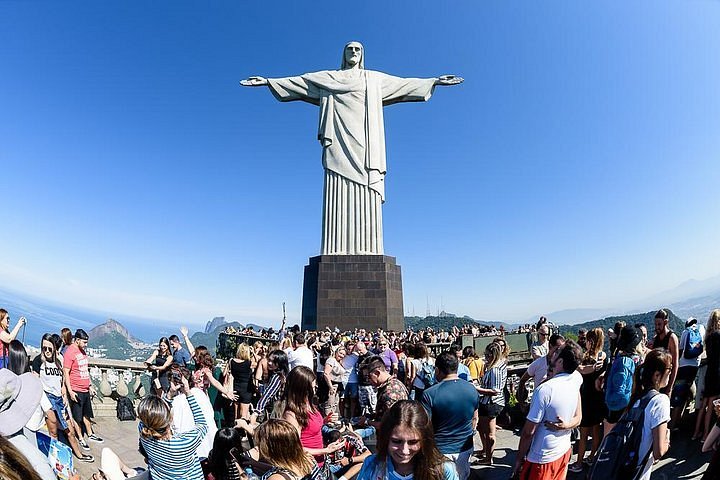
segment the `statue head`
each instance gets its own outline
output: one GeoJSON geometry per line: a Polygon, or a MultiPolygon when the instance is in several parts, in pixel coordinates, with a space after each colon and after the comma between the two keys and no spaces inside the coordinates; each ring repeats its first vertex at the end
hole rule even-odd
{"type": "Polygon", "coordinates": [[[357,68],[364,69],[364,47],[360,42],[352,41],[345,45],[343,52],[343,56],[341,64],[341,69],[343,70],[353,68],[357,65],[357,68]]]}

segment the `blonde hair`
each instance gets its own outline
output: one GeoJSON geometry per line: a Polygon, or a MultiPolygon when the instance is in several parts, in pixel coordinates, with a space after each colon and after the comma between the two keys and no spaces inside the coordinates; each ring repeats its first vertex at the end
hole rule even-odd
{"type": "Polygon", "coordinates": [[[243,361],[250,360],[251,354],[251,348],[247,343],[243,342],[243,343],[239,344],[236,351],[236,358],[243,361]]]}
{"type": "Polygon", "coordinates": [[[258,447],[260,458],[278,467],[289,470],[300,478],[310,474],[314,465],[303,449],[297,429],[286,420],[278,419],[271,419],[259,426],[254,435],[254,442],[258,447]]]}
{"type": "Polygon", "coordinates": [[[713,332],[720,331],[720,309],[716,309],[711,312],[707,322],[706,331],[706,341],[713,332]]]}
{"type": "Polygon", "coordinates": [[[288,337],[284,337],[280,345],[280,349],[283,350],[285,350],[292,347],[292,340],[288,337]]]}
{"type": "Polygon", "coordinates": [[[143,438],[159,440],[166,437],[171,427],[172,417],[170,407],[166,401],[155,395],[149,395],[142,399],[138,407],[138,416],[142,425],[140,432],[143,438]]]}

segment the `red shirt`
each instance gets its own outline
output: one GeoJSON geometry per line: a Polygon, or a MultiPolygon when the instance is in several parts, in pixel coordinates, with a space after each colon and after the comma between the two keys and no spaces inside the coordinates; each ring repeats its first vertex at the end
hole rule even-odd
{"type": "Polygon", "coordinates": [[[71,389],[76,392],[89,392],[90,381],[87,355],[76,345],[72,344],[65,351],[63,363],[63,367],[69,370],[69,379],[71,389]]]}

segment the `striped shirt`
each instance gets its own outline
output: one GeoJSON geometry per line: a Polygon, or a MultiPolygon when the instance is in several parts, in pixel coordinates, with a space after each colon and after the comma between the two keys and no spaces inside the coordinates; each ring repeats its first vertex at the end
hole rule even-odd
{"type": "Polygon", "coordinates": [[[504,361],[494,367],[486,371],[482,378],[481,385],[482,388],[494,390],[497,394],[493,395],[482,395],[480,401],[483,404],[492,404],[501,406],[505,406],[504,387],[505,389],[507,378],[507,366],[504,361]]]}
{"type": "MultiPolygon", "coordinates": [[[[196,426],[193,430],[174,436],[167,440],[157,440],[140,436],[140,442],[147,455],[150,475],[153,480],[204,480],[202,469],[196,451],[207,432],[207,426],[204,416],[193,395],[189,395],[187,399],[193,415],[196,426]]],[[[143,425],[141,421],[138,426],[141,432],[143,425]]]]}
{"type": "Polygon", "coordinates": [[[281,375],[282,374],[274,373],[270,381],[266,386],[263,394],[259,401],[255,410],[258,412],[264,411],[268,406],[272,409],[272,404],[279,398],[282,392],[283,383],[281,375]]]}

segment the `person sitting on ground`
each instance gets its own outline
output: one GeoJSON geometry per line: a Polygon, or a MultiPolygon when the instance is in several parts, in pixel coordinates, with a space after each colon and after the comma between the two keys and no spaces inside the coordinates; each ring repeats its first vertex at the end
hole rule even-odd
{"type": "Polygon", "coordinates": [[[343,441],[343,447],[329,455],[328,461],[330,470],[338,480],[351,480],[358,474],[362,466],[363,462],[371,453],[365,445],[360,437],[349,429],[343,428],[330,430],[326,435],[328,445],[339,441],[343,441]]]}
{"type": "Polygon", "coordinates": [[[307,476],[313,476],[313,472],[318,472],[318,467],[311,457],[306,454],[306,450],[301,443],[295,427],[291,423],[281,419],[271,419],[258,427],[254,435],[254,442],[257,447],[259,460],[269,463],[274,466],[262,478],[262,480],[299,480],[307,476]]]}
{"type": "Polygon", "coordinates": [[[241,443],[242,436],[239,430],[234,428],[222,428],[216,432],[213,441],[213,446],[208,458],[208,466],[209,474],[206,480],[240,480],[242,470],[234,457],[235,453],[243,450],[241,443]]]}
{"type": "Polygon", "coordinates": [[[202,412],[207,429],[207,433],[197,448],[196,453],[201,460],[207,458],[212,448],[214,438],[217,431],[217,427],[214,422],[214,413],[209,398],[198,388],[194,384],[192,376],[188,370],[173,363],[169,374],[170,382],[167,398],[171,401],[172,427],[175,434],[180,434],[194,430],[197,426],[194,413],[191,408],[187,395],[181,391],[183,387],[183,379],[187,381],[189,388],[202,412]]]}
{"type": "Polygon", "coordinates": [[[452,462],[447,460],[436,447],[434,442],[432,424],[425,410],[419,402],[408,400],[396,401],[383,419],[378,432],[377,453],[368,457],[364,462],[357,480],[460,480],[452,462]]]}
{"type": "Polygon", "coordinates": [[[20,451],[28,463],[42,480],[56,480],[55,475],[47,457],[24,435],[23,428],[30,420],[38,408],[43,391],[40,380],[31,373],[17,375],[8,368],[1,368],[0,373],[0,435],[20,451]]]}
{"type": "Polygon", "coordinates": [[[193,430],[180,434],[175,435],[172,430],[172,419],[171,408],[165,400],[154,395],[150,395],[142,399],[138,407],[140,443],[147,457],[150,475],[153,480],[173,480],[177,478],[182,478],[186,480],[204,480],[203,474],[199,459],[196,452],[207,432],[207,423],[193,392],[190,388],[186,377],[181,378],[182,387],[180,391],[186,395],[196,426],[193,430]]]}
{"type": "Polygon", "coordinates": [[[38,474],[22,453],[10,442],[4,437],[0,435],[0,478],[7,480],[44,480],[38,474]]]}

